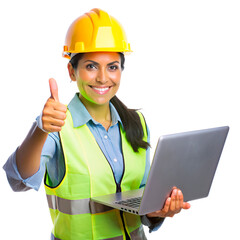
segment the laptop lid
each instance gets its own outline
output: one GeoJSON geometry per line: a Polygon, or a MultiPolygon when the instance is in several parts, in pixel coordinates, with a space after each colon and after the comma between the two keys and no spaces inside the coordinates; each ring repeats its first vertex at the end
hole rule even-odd
{"type": "Polygon", "coordinates": [[[209,193],[215,173],[226,139],[229,129],[228,125],[224,127],[221,127],[182,133],[167,135],[160,137],[156,148],[153,160],[140,207],[139,214],[144,214],[161,209],[164,205],[166,198],[170,195],[171,191],[174,186],[182,190],[184,197],[184,201],[190,201],[196,199],[207,197],[209,193]]]}

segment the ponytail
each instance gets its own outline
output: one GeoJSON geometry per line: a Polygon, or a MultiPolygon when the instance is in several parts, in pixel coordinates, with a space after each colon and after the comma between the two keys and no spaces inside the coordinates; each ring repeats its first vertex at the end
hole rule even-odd
{"type": "Polygon", "coordinates": [[[150,146],[149,143],[144,141],[143,139],[144,133],[140,118],[138,114],[135,109],[129,109],[115,96],[109,101],[113,104],[117,111],[122,121],[124,129],[126,133],[126,137],[129,142],[133,148],[134,152],[138,152],[138,149],[141,148],[147,149],[150,146]]]}

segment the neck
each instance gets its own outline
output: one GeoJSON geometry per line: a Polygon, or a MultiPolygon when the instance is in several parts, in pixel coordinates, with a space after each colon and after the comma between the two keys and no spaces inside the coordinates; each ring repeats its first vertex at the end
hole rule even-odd
{"type": "Polygon", "coordinates": [[[99,105],[88,101],[80,95],[80,99],[94,120],[102,124],[103,125],[110,125],[111,121],[111,114],[109,104],[109,102],[105,103],[107,104],[99,105]]]}

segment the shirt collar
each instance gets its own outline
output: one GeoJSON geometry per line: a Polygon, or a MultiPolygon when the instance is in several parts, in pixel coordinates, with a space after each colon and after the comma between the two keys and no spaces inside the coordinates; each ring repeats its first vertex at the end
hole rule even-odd
{"type": "MultiPolygon", "coordinates": [[[[96,124],[98,123],[92,118],[92,117],[89,113],[84,105],[81,101],[77,92],[71,101],[68,106],[68,108],[71,114],[73,122],[74,127],[79,127],[91,121],[96,124]],[[78,113],[80,112],[81,114],[78,113]]],[[[110,103],[110,108],[112,121],[112,125],[114,125],[118,123],[119,122],[120,122],[122,126],[122,122],[119,115],[117,111],[111,102],[110,103]]]]}

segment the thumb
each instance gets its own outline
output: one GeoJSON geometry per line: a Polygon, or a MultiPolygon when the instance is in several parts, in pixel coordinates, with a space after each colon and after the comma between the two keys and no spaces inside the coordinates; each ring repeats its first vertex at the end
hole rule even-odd
{"type": "Polygon", "coordinates": [[[59,102],[58,93],[58,88],[56,80],[52,78],[50,78],[49,81],[49,85],[50,89],[51,97],[52,98],[56,101],[59,102]]]}
{"type": "Polygon", "coordinates": [[[192,206],[187,202],[184,202],[183,205],[183,209],[187,210],[188,209],[192,206]]]}

